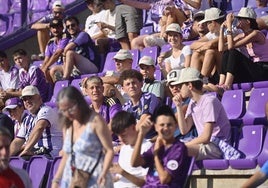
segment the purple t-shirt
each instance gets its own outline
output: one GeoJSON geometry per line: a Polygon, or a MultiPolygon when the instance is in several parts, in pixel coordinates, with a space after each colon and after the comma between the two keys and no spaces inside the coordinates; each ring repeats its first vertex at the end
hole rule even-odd
{"type": "Polygon", "coordinates": [[[109,98],[105,97],[104,100],[103,104],[101,106],[100,111],[100,115],[104,118],[107,123],[111,122],[110,121],[114,116],[117,112],[122,111],[122,106],[120,102],[117,98],[109,98]]]}
{"type": "MultiPolygon", "coordinates": [[[[65,48],[69,41],[69,39],[66,35],[65,33],[62,38],[56,43],[55,38],[50,39],[46,47],[45,54],[45,56],[50,58],[56,51],[56,50],[60,49],[58,50],[63,50],[65,48]]],[[[59,58],[57,62],[57,64],[62,64],[61,58],[59,58]]]]}
{"type": "Polygon", "coordinates": [[[159,152],[160,159],[165,171],[167,171],[172,178],[169,184],[161,184],[160,181],[157,170],[156,170],[154,162],[154,155],[153,153],[154,149],[154,145],[148,150],[142,154],[142,156],[146,163],[143,167],[145,168],[149,167],[148,173],[146,177],[146,181],[144,186],[142,187],[145,188],[155,187],[166,188],[182,188],[184,184],[188,172],[190,161],[190,159],[187,154],[187,149],[185,145],[181,141],[177,140],[167,149],[166,150],[163,146],[159,152]]]}
{"type": "Polygon", "coordinates": [[[205,123],[209,122],[213,122],[214,126],[212,132],[212,136],[216,137],[229,143],[230,139],[231,126],[225,111],[220,101],[214,95],[209,93],[204,93],[198,102],[196,102],[191,99],[187,109],[186,116],[185,114],[186,117],[191,115],[193,119],[195,125],[197,129],[198,135],[201,135],[203,132],[205,123]]]}
{"type": "Polygon", "coordinates": [[[49,85],[46,81],[44,73],[42,72],[40,68],[34,65],[30,65],[28,72],[26,71],[22,68],[20,68],[19,73],[19,88],[22,89],[27,86],[30,85],[36,86],[37,87],[44,102],[45,102],[48,100],[49,94],[49,85]]]}

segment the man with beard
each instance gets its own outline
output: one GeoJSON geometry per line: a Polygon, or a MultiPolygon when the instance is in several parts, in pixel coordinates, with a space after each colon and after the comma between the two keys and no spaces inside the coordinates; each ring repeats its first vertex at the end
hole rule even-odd
{"type": "Polygon", "coordinates": [[[44,73],[46,76],[47,81],[51,82],[55,82],[57,80],[54,76],[57,70],[63,71],[62,70],[62,66],[57,66],[49,67],[52,65],[56,63],[56,65],[62,65],[63,63],[62,58],[62,54],[66,45],[68,44],[69,40],[69,39],[65,33],[64,35],[63,28],[63,23],[61,19],[55,19],[55,18],[50,22],[49,26],[50,30],[51,33],[54,37],[50,39],[46,47],[45,54],[45,58],[41,69],[44,73]]]}
{"type": "Polygon", "coordinates": [[[11,141],[11,135],[9,131],[3,127],[0,127],[0,187],[13,187],[26,188],[30,188],[32,187],[30,178],[25,170],[16,168],[9,166],[9,148],[11,141]]]}

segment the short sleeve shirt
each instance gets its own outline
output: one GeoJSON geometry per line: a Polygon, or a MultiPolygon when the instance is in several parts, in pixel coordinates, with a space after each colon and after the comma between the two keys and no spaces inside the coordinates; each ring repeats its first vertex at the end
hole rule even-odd
{"type": "Polygon", "coordinates": [[[10,68],[8,72],[3,71],[5,70],[0,70],[0,83],[3,90],[12,89],[18,89],[19,81],[19,71],[17,67],[13,66],[11,67],[10,68]]]}
{"type": "Polygon", "coordinates": [[[109,98],[105,97],[104,100],[103,104],[101,106],[100,111],[100,115],[104,118],[107,123],[109,123],[112,118],[113,118],[116,113],[122,110],[122,106],[119,100],[120,99],[114,98],[109,98]]]}

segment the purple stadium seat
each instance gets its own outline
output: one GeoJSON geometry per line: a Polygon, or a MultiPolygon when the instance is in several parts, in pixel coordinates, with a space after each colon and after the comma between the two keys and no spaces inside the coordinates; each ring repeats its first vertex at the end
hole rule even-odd
{"type": "Polygon", "coordinates": [[[34,188],[41,187],[46,187],[47,182],[48,178],[49,170],[50,170],[51,162],[50,160],[42,156],[32,156],[29,162],[27,169],[29,175],[32,181],[32,185],[34,188]]]}
{"type": "Polygon", "coordinates": [[[261,152],[264,135],[264,126],[262,125],[250,125],[248,126],[244,126],[240,135],[240,139],[238,143],[238,150],[242,152],[245,156],[243,159],[229,160],[229,165],[234,169],[252,169],[256,167],[257,163],[257,157],[260,153],[261,152]]]}
{"type": "Polygon", "coordinates": [[[31,3],[30,8],[31,6],[31,10],[35,11],[40,10],[48,10],[49,2],[49,0],[32,0],[31,3]]]}
{"type": "Polygon", "coordinates": [[[257,162],[258,160],[258,165],[261,166],[268,160],[268,136],[267,132],[264,140],[264,141],[262,150],[259,156],[258,157],[257,162]]]}
{"type": "Polygon", "coordinates": [[[256,0],[247,0],[247,7],[249,7],[256,8],[257,6],[256,0]]]}
{"type": "Polygon", "coordinates": [[[32,14],[30,21],[33,22],[34,22],[40,19],[46,15],[50,14],[49,13],[49,11],[48,10],[45,10],[41,11],[33,11],[32,14]]]}
{"type": "Polygon", "coordinates": [[[231,4],[233,12],[234,11],[238,11],[242,8],[240,7],[244,7],[246,3],[245,0],[231,0],[231,4]]]}
{"type": "Polygon", "coordinates": [[[167,51],[171,50],[171,45],[170,44],[166,44],[162,46],[161,49],[161,53],[167,52],[167,51]]]}
{"type": "Polygon", "coordinates": [[[56,102],[57,96],[59,92],[62,88],[67,87],[69,85],[69,81],[67,80],[61,80],[63,81],[58,81],[56,82],[53,90],[53,94],[49,102],[46,102],[46,105],[53,107],[57,106],[56,105],[56,102]]]}
{"type": "Polygon", "coordinates": [[[253,82],[253,87],[256,88],[268,88],[268,81],[261,81],[257,82],[253,82]]]}
{"type": "Polygon", "coordinates": [[[141,57],[145,56],[149,56],[152,57],[156,64],[157,60],[157,58],[159,54],[159,50],[157,46],[153,46],[155,47],[148,47],[144,48],[141,52],[141,57]]]}
{"type": "Polygon", "coordinates": [[[34,65],[40,68],[42,65],[43,61],[41,60],[39,61],[33,61],[33,65],[34,65]]]}
{"type": "Polygon", "coordinates": [[[0,9],[1,14],[5,14],[9,12],[9,1],[7,0],[0,0],[0,6],[1,4],[0,9]]]}
{"type": "Polygon", "coordinates": [[[161,70],[156,69],[154,75],[155,79],[161,81],[162,79],[162,74],[161,70]]]}
{"type": "Polygon", "coordinates": [[[5,36],[6,35],[8,31],[9,21],[8,17],[2,16],[0,14],[0,36],[5,36]]]}
{"type": "Polygon", "coordinates": [[[236,83],[232,85],[232,89],[234,90],[241,89],[245,92],[250,91],[252,89],[253,85],[253,83],[236,83]]]}
{"type": "Polygon", "coordinates": [[[130,50],[131,54],[132,54],[133,58],[132,68],[135,69],[138,67],[138,64],[140,56],[140,51],[137,49],[132,49],[134,50],[130,50]]]}
{"type": "Polygon", "coordinates": [[[109,52],[106,57],[105,64],[104,62],[103,72],[105,72],[111,70],[115,70],[115,63],[113,58],[116,54],[116,52],[109,52]]]}
{"type": "Polygon", "coordinates": [[[48,183],[47,184],[47,188],[50,188],[52,183],[52,181],[54,177],[54,176],[56,173],[60,163],[61,159],[61,157],[59,156],[57,157],[56,157],[53,159],[49,173],[48,183]]]}
{"type": "Polygon", "coordinates": [[[228,119],[230,120],[231,124],[236,126],[240,126],[242,123],[243,122],[241,118],[244,114],[246,110],[245,95],[243,91],[244,90],[238,89],[240,90],[228,90],[224,92],[222,97],[221,102],[227,114],[228,119]]]}
{"type": "Polygon", "coordinates": [[[14,156],[10,157],[10,159],[9,164],[14,167],[21,169],[25,169],[26,170],[28,162],[27,164],[27,161],[20,157],[16,156],[14,156]]]}
{"type": "Polygon", "coordinates": [[[153,29],[153,25],[145,25],[147,26],[143,26],[143,27],[140,31],[140,35],[148,35],[153,33],[154,32],[153,29]]]}
{"type": "Polygon", "coordinates": [[[268,100],[268,88],[258,88],[252,90],[250,96],[246,113],[245,114],[242,118],[245,125],[256,124],[262,124],[266,125],[267,124],[267,120],[265,114],[265,105],[268,100]]]}
{"type": "Polygon", "coordinates": [[[70,84],[70,85],[75,87],[76,88],[80,91],[81,91],[80,84],[81,86],[81,80],[82,82],[81,78],[76,78],[78,79],[73,79],[70,84]]]}

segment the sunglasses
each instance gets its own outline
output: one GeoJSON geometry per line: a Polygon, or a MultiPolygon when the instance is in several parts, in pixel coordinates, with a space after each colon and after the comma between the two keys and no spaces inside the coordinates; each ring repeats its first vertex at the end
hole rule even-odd
{"type": "Polygon", "coordinates": [[[76,24],[75,23],[71,23],[73,24],[66,25],[67,30],[68,29],[76,27],[76,24]]]}

